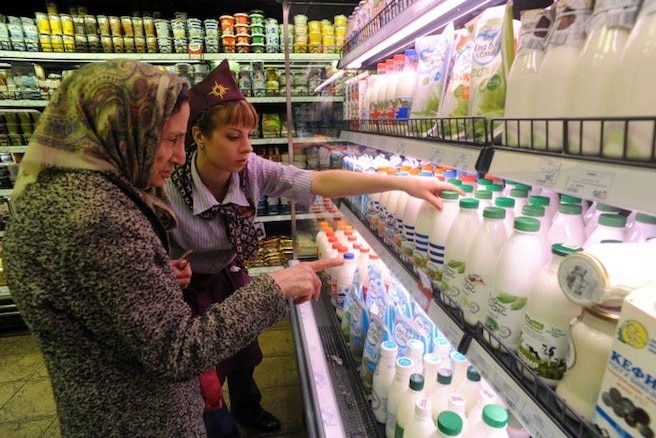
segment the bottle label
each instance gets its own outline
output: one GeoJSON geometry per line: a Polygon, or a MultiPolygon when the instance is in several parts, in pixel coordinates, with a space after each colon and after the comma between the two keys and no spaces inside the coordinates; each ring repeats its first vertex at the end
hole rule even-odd
{"type": "Polygon", "coordinates": [[[558,327],[541,321],[533,315],[525,313],[518,352],[520,359],[530,368],[543,378],[554,380],[561,380],[566,369],[566,358],[568,349],[569,325],[565,327],[558,327]]]}
{"type": "Polygon", "coordinates": [[[431,257],[427,262],[426,267],[426,271],[430,278],[434,281],[438,283],[442,281],[443,273],[443,261],[439,261],[431,257]]]}
{"type": "Polygon", "coordinates": [[[591,20],[589,32],[601,27],[606,27],[611,29],[616,28],[624,28],[630,30],[634,25],[638,15],[641,0],[597,0],[595,6],[593,15],[591,20]]]}
{"type": "Polygon", "coordinates": [[[463,287],[461,291],[461,305],[464,311],[479,321],[483,322],[482,317],[487,311],[491,280],[482,275],[473,273],[468,273],[464,276],[463,287]]]}
{"type": "Polygon", "coordinates": [[[442,280],[441,284],[442,288],[442,292],[449,296],[454,301],[453,305],[459,303],[460,295],[460,289],[463,282],[466,262],[461,260],[453,259],[449,259],[443,266],[442,280]]]}
{"type": "Polygon", "coordinates": [[[579,9],[573,10],[565,8],[558,14],[554,23],[551,28],[547,44],[556,46],[563,45],[567,45],[577,47],[581,47],[585,41],[587,34],[587,28],[592,11],[589,9],[579,9]]]}
{"type": "Polygon", "coordinates": [[[488,314],[485,324],[490,331],[500,337],[506,346],[514,350],[518,344],[527,300],[527,297],[521,297],[510,294],[493,292],[490,297],[488,309],[488,314]]]}

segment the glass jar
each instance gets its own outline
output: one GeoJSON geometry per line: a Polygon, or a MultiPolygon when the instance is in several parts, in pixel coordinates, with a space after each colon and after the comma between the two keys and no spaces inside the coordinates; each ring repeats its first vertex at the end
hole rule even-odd
{"type": "Polygon", "coordinates": [[[567,370],[556,388],[556,392],[570,407],[587,420],[591,422],[603,377],[614,340],[615,332],[619,317],[619,309],[599,306],[584,308],[582,315],[573,321],[571,328],[571,342],[567,356],[567,370]]]}

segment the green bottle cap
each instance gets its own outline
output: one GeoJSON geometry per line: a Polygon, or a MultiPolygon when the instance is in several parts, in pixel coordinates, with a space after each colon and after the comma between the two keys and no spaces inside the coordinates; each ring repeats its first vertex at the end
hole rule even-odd
{"type": "Polygon", "coordinates": [[[558,210],[560,213],[568,215],[580,215],[582,212],[582,206],[581,204],[571,203],[561,203],[558,210]]]}
{"type": "Polygon", "coordinates": [[[459,193],[454,191],[448,190],[442,190],[444,191],[440,192],[440,197],[443,199],[449,199],[454,200],[459,198],[459,193]]]}
{"type": "Polygon", "coordinates": [[[505,219],[506,213],[505,209],[499,207],[495,207],[489,206],[484,208],[483,214],[483,218],[492,219],[505,219]]]}
{"type": "Polygon", "coordinates": [[[482,417],[484,422],[490,426],[494,428],[502,428],[506,426],[508,421],[508,412],[502,407],[498,405],[494,404],[490,404],[483,407],[482,417]]]}
{"type": "Polygon", "coordinates": [[[460,434],[462,430],[463,426],[463,422],[460,416],[456,413],[452,411],[443,411],[438,415],[437,422],[437,427],[441,433],[447,436],[456,436],[460,434]]]}
{"type": "Polygon", "coordinates": [[[492,184],[493,183],[491,179],[485,178],[479,178],[477,181],[478,184],[482,186],[486,186],[486,187],[492,184]]]}
{"type": "Polygon", "coordinates": [[[468,380],[475,382],[477,382],[481,380],[481,375],[473,365],[469,365],[467,369],[467,373],[466,376],[468,380]]]}
{"type": "Polygon", "coordinates": [[[469,209],[478,209],[479,205],[479,200],[474,198],[470,198],[466,197],[467,198],[461,198],[459,202],[459,206],[460,208],[469,209]]]}
{"type": "Polygon", "coordinates": [[[564,194],[562,196],[561,194],[560,201],[562,203],[574,203],[579,204],[582,202],[581,198],[576,197],[564,194]]]}
{"type": "Polygon", "coordinates": [[[541,206],[545,207],[550,205],[550,198],[546,196],[539,196],[535,195],[537,196],[530,196],[528,202],[530,205],[534,205],[541,206]]]}
{"type": "Polygon", "coordinates": [[[535,217],[544,217],[545,215],[545,209],[543,206],[533,205],[527,205],[529,204],[522,206],[522,213],[524,216],[535,217]]]}
{"type": "Polygon", "coordinates": [[[492,192],[488,190],[476,190],[474,194],[474,198],[480,199],[491,200],[492,198],[492,192]]]}
{"type": "Polygon", "coordinates": [[[641,213],[637,213],[635,217],[635,221],[648,224],[656,224],[656,216],[652,216],[647,214],[641,213]]]}
{"type": "Polygon", "coordinates": [[[460,186],[464,183],[459,179],[453,178],[448,180],[447,181],[447,182],[454,185],[460,186]]]}
{"type": "Polygon", "coordinates": [[[473,193],[474,191],[474,186],[469,184],[463,184],[459,187],[466,193],[473,193]]]}
{"type": "Polygon", "coordinates": [[[540,228],[540,222],[536,219],[531,217],[521,216],[514,219],[514,229],[518,231],[531,232],[538,232],[540,228]]]}
{"type": "Polygon", "coordinates": [[[625,227],[626,223],[626,217],[621,215],[605,213],[599,216],[598,222],[599,224],[616,228],[621,228],[625,227]]]}
{"type": "Polygon", "coordinates": [[[601,203],[597,203],[596,208],[597,210],[602,211],[608,213],[619,213],[620,209],[616,207],[611,206],[607,204],[601,203]]]}
{"type": "Polygon", "coordinates": [[[413,373],[410,377],[409,384],[409,388],[416,391],[420,391],[423,389],[424,385],[424,378],[422,374],[417,373],[413,373]]]}
{"type": "Polygon", "coordinates": [[[527,184],[519,183],[518,183],[514,185],[516,189],[524,190],[528,192],[529,192],[532,190],[532,186],[527,184]]]}
{"type": "Polygon", "coordinates": [[[450,369],[446,368],[442,368],[438,370],[437,378],[437,382],[442,385],[450,385],[452,381],[452,372],[450,369]]]}
{"type": "Polygon", "coordinates": [[[568,255],[573,253],[582,251],[584,249],[576,245],[561,243],[554,243],[551,248],[552,253],[564,257],[568,255]]]}
{"type": "Polygon", "coordinates": [[[487,190],[488,190],[494,193],[498,193],[502,191],[503,190],[503,186],[501,184],[497,184],[495,183],[487,186],[486,185],[487,190]]]}
{"type": "Polygon", "coordinates": [[[514,198],[506,197],[499,197],[495,199],[495,205],[499,207],[509,208],[513,208],[514,207],[516,202],[514,198]]]}
{"type": "Polygon", "coordinates": [[[515,188],[510,190],[509,195],[510,196],[514,198],[528,198],[528,191],[526,190],[519,189],[515,188]]]}

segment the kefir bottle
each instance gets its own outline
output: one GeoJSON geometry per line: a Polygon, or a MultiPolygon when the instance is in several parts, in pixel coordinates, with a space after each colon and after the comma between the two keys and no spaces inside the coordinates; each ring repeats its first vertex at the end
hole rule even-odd
{"type": "MultiPolygon", "coordinates": [[[[528,298],[538,273],[543,269],[547,262],[539,232],[540,223],[537,219],[526,217],[517,217],[514,224],[514,231],[502,247],[496,262],[496,273],[494,277],[492,290],[488,307],[488,313],[485,326],[493,333],[511,350],[516,350],[519,343],[520,335],[528,298]]],[[[496,342],[491,342],[494,347],[496,342]]]]}
{"type": "Polygon", "coordinates": [[[499,207],[486,207],[483,212],[483,222],[475,234],[467,256],[464,279],[460,304],[463,311],[465,322],[470,325],[474,326],[479,322],[485,322],[495,268],[496,257],[508,237],[504,221],[505,215],[505,210],[499,207]]]}
{"type": "MultiPolygon", "coordinates": [[[[560,0],[556,6],[556,17],[551,28],[544,57],[540,66],[537,82],[541,85],[535,89],[533,113],[535,118],[562,118],[566,112],[570,99],[570,88],[581,51],[587,35],[586,30],[593,5],[593,0],[560,0]]],[[[533,144],[535,149],[547,149],[551,151],[561,151],[563,147],[563,123],[551,120],[548,124],[544,122],[535,122],[533,132],[533,144]]]]}
{"type": "Polygon", "coordinates": [[[424,397],[417,400],[414,404],[414,409],[413,418],[409,421],[407,426],[404,431],[403,436],[405,438],[425,438],[434,436],[436,432],[436,427],[431,417],[431,401],[424,397]]]}
{"type": "Polygon", "coordinates": [[[625,242],[642,242],[656,237],[656,217],[639,212],[635,216],[635,220],[627,227],[625,235],[625,242]]]}
{"type": "Polygon", "coordinates": [[[555,387],[564,374],[566,366],[565,362],[570,336],[570,322],[581,313],[582,308],[569,300],[563,293],[559,285],[558,276],[558,269],[564,257],[575,252],[582,251],[580,247],[557,243],[552,246],[553,257],[551,262],[539,273],[530,294],[526,308],[526,313],[521,329],[521,334],[518,354],[523,363],[534,371],[550,386],[555,387]]]}
{"type": "Polygon", "coordinates": [[[396,370],[395,366],[398,349],[397,344],[393,341],[389,340],[381,343],[380,352],[380,357],[373,376],[372,391],[372,409],[377,422],[385,424],[387,419],[387,404],[390,387],[393,381],[396,370]]]}
{"type": "Polygon", "coordinates": [[[389,390],[387,405],[387,417],[385,431],[387,438],[391,438],[395,437],[396,427],[396,416],[398,409],[399,401],[403,393],[407,389],[414,366],[413,361],[407,357],[399,357],[396,362],[396,370],[394,378],[389,390]]]}
{"type": "Polygon", "coordinates": [[[599,216],[598,223],[589,235],[583,245],[583,248],[588,248],[593,245],[600,243],[605,240],[624,241],[624,235],[626,223],[626,217],[618,214],[612,214],[604,213],[599,216]]]}
{"type": "Polygon", "coordinates": [[[579,246],[583,245],[586,238],[584,225],[582,215],[582,208],[581,204],[574,204],[562,203],[558,209],[558,213],[554,218],[553,222],[547,233],[547,244],[552,245],[556,243],[566,243],[579,246]]]}
{"type": "Polygon", "coordinates": [[[443,207],[441,211],[430,225],[428,236],[428,258],[425,269],[427,274],[436,282],[441,283],[444,264],[446,241],[453,222],[459,210],[458,201],[459,196],[457,192],[444,190],[440,193],[443,203],[443,207]]]}
{"type": "Polygon", "coordinates": [[[464,436],[474,438],[508,438],[507,427],[509,417],[507,410],[500,406],[495,404],[491,404],[484,407],[482,413],[482,420],[469,430],[464,436]]]}
{"type": "Polygon", "coordinates": [[[515,199],[508,197],[500,197],[495,198],[495,206],[501,208],[505,209],[505,215],[504,222],[507,234],[510,235],[513,231],[515,215],[514,213],[515,199]]]}
{"type": "Polygon", "coordinates": [[[457,307],[459,304],[461,290],[463,286],[467,258],[471,244],[481,222],[480,216],[478,212],[479,200],[472,198],[464,198],[459,201],[459,210],[458,214],[455,218],[447,236],[445,248],[445,262],[443,266],[443,272],[441,286],[443,296],[447,297],[451,300],[446,303],[457,307]]]}

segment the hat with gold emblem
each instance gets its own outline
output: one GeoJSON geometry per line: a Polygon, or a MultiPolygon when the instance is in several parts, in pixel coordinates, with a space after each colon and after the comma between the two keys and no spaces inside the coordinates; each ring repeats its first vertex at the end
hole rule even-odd
{"type": "Polygon", "coordinates": [[[225,60],[199,83],[191,87],[189,100],[190,110],[189,126],[191,126],[202,113],[210,108],[222,103],[232,101],[241,100],[245,99],[239,88],[229,67],[229,61],[225,60]]]}

